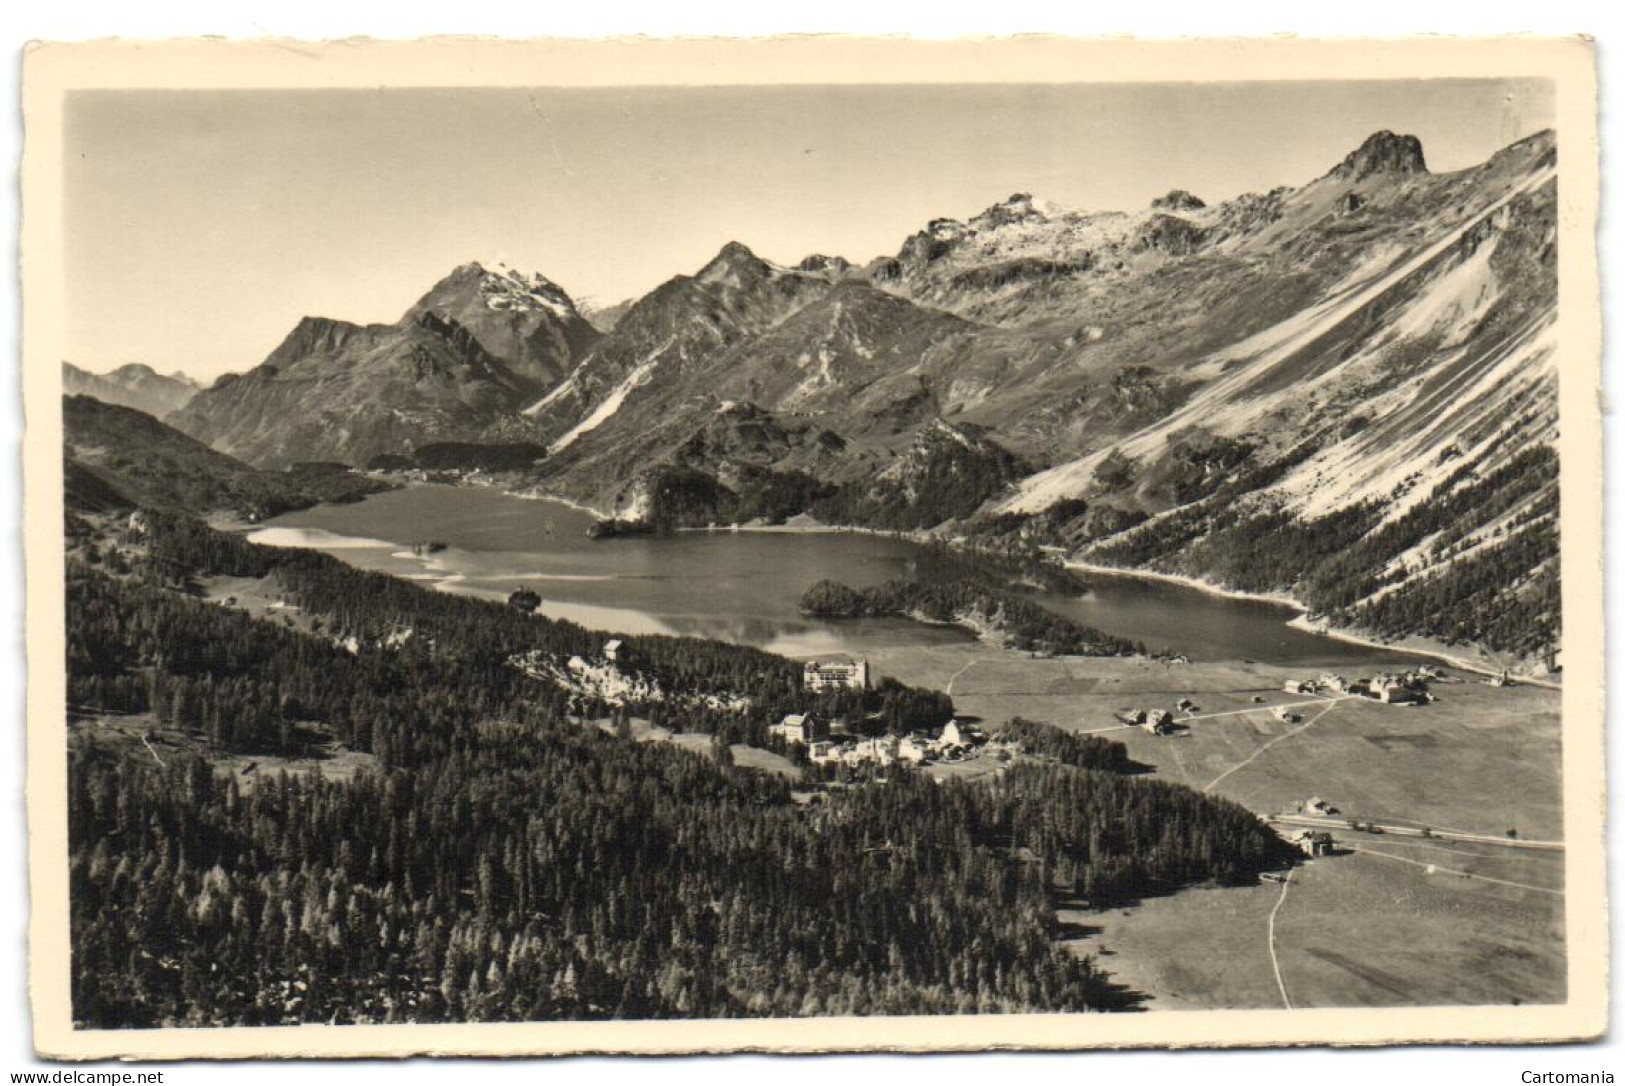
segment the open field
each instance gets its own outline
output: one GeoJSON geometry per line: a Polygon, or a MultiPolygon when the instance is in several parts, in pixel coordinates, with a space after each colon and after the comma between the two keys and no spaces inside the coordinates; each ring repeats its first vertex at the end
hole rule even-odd
{"type": "Polygon", "coordinates": [[[349,781],[362,772],[377,767],[376,756],[334,744],[314,748],[311,755],[223,754],[204,739],[168,725],[160,725],[151,713],[127,714],[98,713],[94,714],[69,713],[69,744],[98,747],[135,760],[148,760],[160,766],[189,753],[206,756],[217,775],[234,777],[245,790],[261,782],[274,780],[283,772],[293,777],[316,776],[335,781],[349,781]]]}
{"type": "Polygon", "coordinates": [[[1132,756],[1162,776],[1234,799],[1259,812],[1287,813],[1312,796],[1322,797],[1347,817],[1500,836],[1514,828],[1520,837],[1553,840],[1562,836],[1558,692],[1530,686],[1494,688],[1475,681],[1436,684],[1437,703],[1424,706],[1387,705],[1356,697],[1329,698],[1283,693],[1285,679],[1306,677],[1302,670],[1252,663],[1167,664],[1143,659],[1036,659],[977,646],[911,648],[871,659],[883,673],[908,681],[946,686],[949,675],[956,707],[993,730],[1015,715],[1124,742],[1132,756]],[[1121,726],[1114,714],[1134,708],[1171,708],[1183,696],[1197,703],[1194,713],[1174,715],[1184,730],[1171,737],[1121,726]],[[1302,719],[1295,724],[1276,720],[1269,709],[1290,704],[1302,719]]]}
{"type": "Polygon", "coordinates": [[[283,594],[274,577],[247,577],[216,576],[200,579],[199,583],[203,590],[205,600],[242,611],[253,617],[272,622],[279,622],[291,629],[307,633],[318,633],[319,629],[316,621],[299,607],[283,599],[283,594]]]}
{"type": "Polygon", "coordinates": [[[1269,880],[1255,887],[1197,889],[1109,910],[1066,908],[1059,914],[1079,952],[1095,954],[1120,983],[1147,995],[1152,1009],[1238,1007],[1416,1005],[1562,1001],[1564,997],[1563,852],[1505,847],[1509,829],[1523,840],[1562,840],[1559,692],[1535,686],[1494,688],[1475,681],[1438,683],[1436,704],[1394,707],[1360,698],[1309,697],[1282,692],[1285,679],[1312,677],[1306,670],[1252,663],[1168,664],[1142,659],[1034,659],[981,646],[939,646],[871,657],[881,672],[909,681],[951,687],[957,707],[993,730],[1016,714],[1120,741],[1157,775],[1235,800],[1261,814],[1292,814],[1309,797],[1321,797],[1346,819],[1485,836],[1484,842],[1331,829],[1340,852],[1302,864],[1287,887],[1269,880]],[[1165,737],[1119,725],[1114,714],[1132,708],[1171,708],[1184,696],[1197,703],[1192,714],[1175,713],[1182,731],[1165,737]],[[1302,718],[1294,724],[1276,720],[1269,709],[1290,703],[1302,718]]]}
{"type": "MultiPolygon", "coordinates": [[[[712,749],[711,735],[692,731],[675,733],[665,728],[651,725],[644,718],[633,718],[630,723],[633,740],[640,742],[668,742],[696,753],[709,754],[712,749]]],[[[801,770],[787,758],[777,753],[737,742],[729,747],[735,765],[777,774],[793,780],[801,778],[801,770]]],[[[594,722],[602,729],[613,734],[616,725],[608,719],[594,722]]]]}
{"type": "Polygon", "coordinates": [[[1422,867],[1358,851],[1310,860],[1295,870],[1283,901],[1280,883],[1233,889],[1204,888],[1144,901],[1128,909],[1064,912],[1061,919],[1084,926],[1076,949],[1096,955],[1120,983],[1151,996],[1150,1008],[1283,1007],[1282,986],[1293,1007],[1527,1003],[1561,1001],[1565,992],[1561,895],[1549,891],[1561,884],[1562,854],[1510,853],[1485,857],[1393,846],[1380,837],[1341,835],[1347,844],[1411,858],[1422,867]],[[1446,866],[1542,888],[1526,889],[1470,879],[1444,872],[1446,866]],[[1273,958],[1281,972],[1278,986],[1272,962],[1270,914],[1274,911],[1273,958]]]}

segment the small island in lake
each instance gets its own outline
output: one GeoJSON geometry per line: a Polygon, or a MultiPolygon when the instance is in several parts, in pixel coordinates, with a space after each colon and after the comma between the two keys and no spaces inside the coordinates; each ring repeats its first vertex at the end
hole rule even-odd
{"type": "Polygon", "coordinates": [[[905,617],[924,622],[960,625],[1017,650],[1073,655],[1110,656],[1145,654],[1145,646],[1060,616],[1012,592],[967,579],[936,583],[896,579],[860,591],[830,579],[813,584],[800,599],[801,613],[818,618],[905,617]]]}

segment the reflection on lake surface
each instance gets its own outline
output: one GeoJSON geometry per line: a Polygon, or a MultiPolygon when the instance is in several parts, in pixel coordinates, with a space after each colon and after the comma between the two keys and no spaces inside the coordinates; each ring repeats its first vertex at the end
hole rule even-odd
{"type": "MultiPolygon", "coordinates": [[[[856,533],[705,532],[593,541],[585,537],[593,516],[555,502],[516,498],[491,489],[424,486],[378,494],[356,504],[316,507],[275,518],[248,536],[255,542],[322,549],[354,565],[432,583],[437,588],[502,599],[521,585],[543,596],[543,613],[594,628],[628,633],[702,636],[748,644],[793,657],[836,652],[861,654],[882,646],[942,644],[972,640],[964,631],[890,619],[827,621],[802,617],[796,605],[808,585],[827,577],[859,588],[897,577],[940,577],[953,559],[911,541],[856,533]],[[434,554],[414,555],[411,544],[433,541],[446,545],[434,554]]],[[[1288,627],[1291,610],[1272,604],[1228,599],[1167,582],[1089,574],[1091,590],[1082,598],[1046,592],[1033,597],[1044,606],[1100,629],[1201,660],[1242,658],[1314,666],[1391,659],[1396,654],[1336,641],[1288,627]]]]}

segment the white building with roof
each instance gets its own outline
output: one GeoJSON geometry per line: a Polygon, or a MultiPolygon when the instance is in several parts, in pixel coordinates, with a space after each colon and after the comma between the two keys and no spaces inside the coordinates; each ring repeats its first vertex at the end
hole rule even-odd
{"type": "Polygon", "coordinates": [[[808,660],[804,666],[804,688],[816,692],[820,691],[846,689],[863,690],[869,687],[870,678],[868,662],[844,658],[831,658],[819,660],[808,660]]]}

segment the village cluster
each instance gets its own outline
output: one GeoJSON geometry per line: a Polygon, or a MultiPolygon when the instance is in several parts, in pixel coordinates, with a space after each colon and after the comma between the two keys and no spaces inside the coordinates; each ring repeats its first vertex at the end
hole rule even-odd
{"type": "MultiPolygon", "coordinates": [[[[1371,676],[1354,679],[1328,672],[1316,678],[1286,680],[1282,688],[1286,694],[1331,697],[1362,697],[1387,704],[1402,705],[1423,705],[1435,700],[1429,685],[1444,678],[1443,672],[1433,666],[1424,665],[1403,671],[1385,671],[1371,676]]],[[[1182,730],[1181,718],[1192,719],[1201,708],[1187,697],[1179,700],[1174,708],[1139,708],[1120,712],[1117,719],[1126,727],[1137,727],[1156,735],[1170,735],[1182,730]]],[[[1284,723],[1299,723],[1303,718],[1294,705],[1278,705],[1268,709],[1272,716],[1284,723]]],[[[1493,685],[1510,685],[1505,675],[1489,680],[1493,685]]],[[[1254,704],[1264,705],[1264,695],[1254,695],[1254,704]]]]}
{"type": "Polygon", "coordinates": [[[1318,679],[1288,680],[1283,688],[1286,693],[1312,695],[1341,695],[1363,697],[1389,704],[1426,704],[1433,699],[1429,684],[1444,678],[1443,672],[1430,665],[1422,665],[1401,672],[1385,671],[1376,675],[1351,680],[1343,676],[1331,673],[1322,674],[1318,679]]]}
{"type": "MultiPolygon", "coordinates": [[[[813,711],[788,714],[777,724],[770,726],[769,731],[789,744],[804,746],[812,763],[857,766],[872,764],[883,766],[899,762],[921,765],[956,760],[987,743],[987,736],[978,729],[950,718],[934,735],[913,734],[865,737],[849,734],[845,721],[831,720],[813,711]]],[[[824,659],[806,662],[804,669],[804,689],[815,693],[842,689],[863,690],[869,685],[869,666],[866,661],[824,659]]]]}

